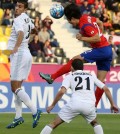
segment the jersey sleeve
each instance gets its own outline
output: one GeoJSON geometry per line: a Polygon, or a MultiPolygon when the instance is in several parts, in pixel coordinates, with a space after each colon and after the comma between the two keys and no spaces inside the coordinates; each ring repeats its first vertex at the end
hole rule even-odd
{"type": "Polygon", "coordinates": [[[101,89],[106,85],[97,78],[97,77],[92,75],[93,77],[94,83],[101,89]]]}
{"type": "Polygon", "coordinates": [[[18,31],[23,31],[24,33],[24,21],[23,23],[22,19],[18,18],[14,20],[14,27],[16,32],[18,33],[18,31]]]}
{"type": "Polygon", "coordinates": [[[97,34],[98,34],[98,32],[94,26],[93,24],[87,23],[89,24],[84,24],[81,29],[83,33],[84,33],[88,36],[91,37],[97,34]]]}
{"type": "Polygon", "coordinates": [[[61,88],[63,85],[66,89],[70,88],[70,79],[71,75],[67,75],[63,81],[62,84],[61,88]]]}

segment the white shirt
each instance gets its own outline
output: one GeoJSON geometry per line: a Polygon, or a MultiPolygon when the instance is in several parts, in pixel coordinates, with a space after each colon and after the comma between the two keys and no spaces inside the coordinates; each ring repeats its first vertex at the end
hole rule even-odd
{"type": "Polygon", "coordinates": [[[11,33],[8,43],[8,49],[11,49],[11,51],[14,47],[16,43],[18,34],[19,31],[23,31],[24,33],[24,37],[22,43],[19,48],[19,49],[24,48],[28,48],[29,34],[30,36],[31,30],[32,29],[34,29],[34,25],[31,20],[29,16],[25,13],[22,13],[22,14],[15,18],[13,24],[11,33]]]}
{"type": "Polygon", "coordinates": [[[77,98],[82,101],[85,102],[93,104],[95,104],[96,99],[95,98],[95,85],[96,85],[100,88],[102,89],[105,85],[105,84],[101,82],[101,81],[96,78],[98,77],[91,75],[93,74],[87,73],[81,70],[76,70],[78,71],[73,72],[65,77],[65,78],[62,83],[62,87],[63,85],[66,89],[70,88],[71,89],[73,93],[72,94],[72,98],[70,99],[76,99],[77,101],[77,98]]]}

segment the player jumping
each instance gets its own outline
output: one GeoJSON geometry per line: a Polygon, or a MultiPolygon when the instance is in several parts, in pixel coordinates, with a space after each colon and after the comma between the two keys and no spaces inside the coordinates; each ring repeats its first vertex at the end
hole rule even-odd
{"type": "MultiPolygon", "coordinates": [[[[112,59],[112,49],[107,40],[104,36],[102,32],[103,30],[103,26],[102,22],[98,19],[94,17],[88,16],[90,15],[84,14],[82,15],[80,11],[80,7],[74,4],[70,4],[66,6],[64,10],[64,13],[69,23],[73,25],[75,27],[79,27],[80,31],[76,36],[76,39],[89,43],[92,48],[91,50],[87,51],[84,52],[72,58],[68,63],[64,65],[56,72],[52,74],[49,74],[39,73],[42,78],[46,80],[49,84],[53,83],[54,80],[60,76],[66,73],[70,72],[71,64],[73,60],[77,58],[81,59],[84,63],[91,63],[96,62],[97,70],[97,77],[100,81],[104,82],[106,76],[108,71],[110,70],[110,66],[112,59]]],[[[99,87],[98,86],[95,92],[96,100],[96,107],[104,91],[99,89],[99,87]]]]}

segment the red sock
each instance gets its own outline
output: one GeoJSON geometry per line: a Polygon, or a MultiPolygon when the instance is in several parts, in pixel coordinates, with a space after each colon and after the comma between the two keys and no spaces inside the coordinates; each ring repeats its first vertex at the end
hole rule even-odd
{"type": "Polygon", "coordinates": [[[62,66],[58,71],[53,74],[51,74],[52,79],[54,79],[54,80],[60,76],[62,76],[62,75],[71,71],[71,64],[73,60],[71,59],[68,63],[62,66]]]}
{"type": "Polygon", "coordinates": [[[96,100],[95,106],[97,107],[98,104],[104,92],[104,90],[101,90],[98,86],[95,92],[96,100]]]}

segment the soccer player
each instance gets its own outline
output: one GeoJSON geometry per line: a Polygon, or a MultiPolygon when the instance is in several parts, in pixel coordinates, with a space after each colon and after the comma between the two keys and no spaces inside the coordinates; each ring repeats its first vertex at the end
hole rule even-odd
{"type": "MultiPolygon", "coordinates": [[[[106,76],[108,71],[110,70],[110,66],[112,59],[112,49],[107,40],[104,36],[102,32],[103,30],[103,26],[102,22],[98,19],[94,17],[92,17],[86,14],[81,15],[80,9],[81,8],[74,4],[70,4],[66,6],[64,10],[64,13],[69,23],[73,25],[75,27],[79,27],[80,31],[76,36],[76,39],[89,43],[92,49],[88,51],[86,51],[72,58],[68,63],[64,65],[56,72],[50,75],[50,74],[39,73],[42,78],[46,80],[49,84],[53,83],[54,80],[60,76],[66,73],[70,72],[70,71],[72,60],[78,58],[82,60],[87,63],[87,62],[90,63],[96,62],[97,70],[97,78],[103,82],[104,82],[106,76]]],[[[97,89],[95,93],[96,97],[96,107],[104,91],[99,89],[99,87],[97,87],[97,89]]]]}
{"type": "Polygon", "coordinates": [[[15,98],[15,105],[16,115],[12,123],[7,126],[8,129],[13,128],[14,128],[18,125],[23,123],[24,121],[24,119],[22,117],[22,102],[31,110],[33,117],[33,122],[32,126],[34,129],[37,125],[40,118],[41,112],[41,110],[37,109],[36,106],[33,105],[31,100],[27,93],[21,87],[23,80],[27,79],[29,73],[31,68],[32,62],[32,57],[28,48],[28,46],[29,36],[32,28],[34,32],[34,25],[29,17],[26,13],[26,12],[28,5],[27,0],[18,0],[15,9],[15,17],[14,22],[12,27],[12,31],[8,42],[8,49],[11,50],[10,60],[11,64],[10,69],[11,89],[14,94],[15,98]]]}
{"type": "Polygon", "coordinates": [[[100,89],[105,91],[105,93],[109,100],[111,105],[111,111],[112,109],[115,113],[118,112],[118,108],[115,105],[112,98],[111,94],[109,90],[105,85],[104,83],[97,79],[97,77],[83,71],[83,63],[80,59],[76,59],[72,61],[71,69],[72,73],[66,76],[62,83],[62,85],[60,90],[57,94],[54,100],[50,106],[46,108],[48,113],[54,108],[57,103],[62,97],[67,90],[67,89],[71,88],[72,91],[72,95],[70,101],[58,112],[58,116],[54,119],[55,120],[48,125],[47,125],[43,128],[40,134],[51,134],[52,130],[64,122],[70,123],[69,122],[75,117],[79,115],[82,115],[87,121],[89,123],[93,126],[94,132],[96,134],[103,134],[103,129],[101,125],[97,122],[95,108],[95,99],[94,88],[96,84],[100,89]]]}

